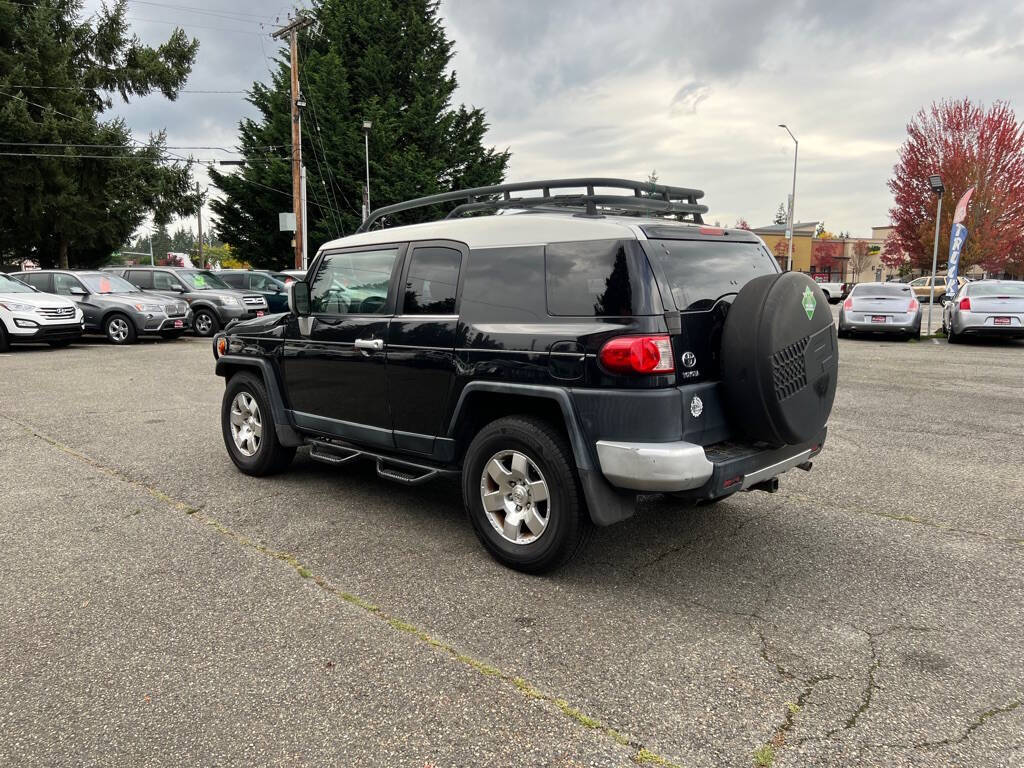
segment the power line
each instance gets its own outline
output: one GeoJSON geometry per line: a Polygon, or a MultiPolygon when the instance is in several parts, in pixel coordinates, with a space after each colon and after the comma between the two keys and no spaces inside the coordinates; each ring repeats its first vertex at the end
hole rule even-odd
{"type": "MultiPolygon", "coordinates": [[[[58,86],[42,85],[12,84],[5,87],[16,89],[22,89],[64,91],[92,91],[99,90],[112,92],[117,90],[116,88],[110,89],[100,86],[93,87],[83,86],[58,86]]],[[[242,90],[222,90],[190,89],[182,89],[175,92],[178,94],[186,93],[191,94],[248,94],[248,91],[242,90]]]]}
{"type": "MultiPolygon", "coordinates": [[[[150,0],[127,0],[128,3],[135,5],[142,5],[187,12],[230,20],[242,23],[261,24],[272,22],[273,16],[246,13],[239,11],[225,11],[212,9],[155,2],[150,0]]],[[[0,3],[8,5],[27,7],[37,10],[47,10],[56,12],[62,10],[58,8],[42,6],[36,3],[19,0],[0,0],[0,3]]]]}
{"type": "MultiPolygon", "coordinates": [[[[103,144],[27,142],[16,142],[0,141],[0,145],[7,146],[67,147],[82,148],[110,148],[123,149],[126,145],[107,143],[103,144]]],[[[215,146],[181,145],[161,145],[161,149],[206,150],[214,150],[232,154],[244,154],[244,151],[215,146]]],[[[257,145],[249,148],[255,150],[259,149],[266,150],[278,149],[287,150],[289,145],[257,145]]]]}

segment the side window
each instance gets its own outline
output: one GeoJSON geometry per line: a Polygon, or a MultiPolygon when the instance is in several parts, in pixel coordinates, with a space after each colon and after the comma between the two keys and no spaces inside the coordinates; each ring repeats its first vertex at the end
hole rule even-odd
{"type": "Polygon", "coordinates": [[[402,314],[455,315],[457,286],[462,255],[457,249],[442,247],[420,247],[413,251],[404,292],[402,314]]]}
{"type": "Polygon", "coordinates": [[[19,279],[27,283],[38,290],[44,292],[50,292],[50,274],[37,274],[27,273],[18,275],[19,279]]]}
{"type": "Polygon", "coordinates": [[[559,316],[628,316],[633,314],[634,288],[631,284],[629,265],[623,245],[615,240],[550,244],[545,253],[547,302],[549,314],[559,316]]]}
{"type": "Polygon", "coordinates": [[[240,289],[248,289],[247,273],[219,273],[218,276],[227,284],[233,288],[240,289]]]}
{"type": "MultiPolygon", "coordinates": [[[[274,287],[273,281],[266,276],[261,274],[249,274],[250,279],[249,286],[252,290],[261,291],[272,291],[274,287]]],[[[240,284],[236,287],[245,287],[244,284],[240,284]]]]}
{"type": "Polygon", "coordinates": [[[81,284],[74,276],[58,273],[53,274],[54,284],[54,293],[59,295],[68,296],[72,295],[72,289],[83,289],[81,284]]]}
{"type": "Polygon", "coordinates": [[[127,274],[127,280],[138,288],[147,289],[153,289],[153,273],[148,271],[140,270],[130,270],[127,274]]]}
{"type": "Polygon", "coordinates": [[[387,312],[387,296],[399,249],[395,247],[386,249],[329,254],[323,258],[317,273],[310,282],[311,312],[323,314],[378,314],[387,312]]]}
{"type": "Polygon", "coordinates": [[[156,290],[172,290],[180,286],[175,277],[165,272],[152,272],[152,287],[156,290]]]}

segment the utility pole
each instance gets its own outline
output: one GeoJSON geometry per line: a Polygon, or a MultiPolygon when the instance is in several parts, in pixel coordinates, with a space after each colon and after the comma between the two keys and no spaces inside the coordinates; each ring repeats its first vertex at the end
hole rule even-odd
{"type": "Polygon", "coordinates": [[[778,127],[784,128],[794,142],[794,164],[792,184],[792,191],[789,200],[788,225],[788,250],[786,271],[791,271],[792,269],[794,229],[795,225],[795,193],[797,166],[798,146],[798,141],[786,124],[779,124],[778,127]]]}
{"type": "Polygon", "coordinates": [[[199,265],[201,269],[205,267],[205,262],[203,256],[203,242],[202,219],[202,215],[203,199],[201,195],[198,180],[196,183],[196,191],[199,201],[197,214],[198,226],[198,257],[199,265]]]}
{"type": "Polygon", "coordinates": [[[303,269],[303,243],[306,223],[303,218],[303,203],[301,170],[302,166],[301,149],[301,121],[300,106],[304,106],[301,102],[298,69],[297,33],[301,29],[311,25],[313,20],[305,16],[299,16],[271,34],[276,40],[288,36],[290,48],[292,137],[292,160],[293,206],[296,222],[294,237],[295,252],[294,269],[303,269]]]}

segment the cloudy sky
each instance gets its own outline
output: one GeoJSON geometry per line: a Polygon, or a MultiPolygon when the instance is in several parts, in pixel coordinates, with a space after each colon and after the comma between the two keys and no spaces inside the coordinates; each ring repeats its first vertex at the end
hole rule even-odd
{"type": "MultiPolygon", "coordinates": [[[[1008,100],[1024,119],[1024,4],[1012,0],[958,1],[846,0],[707,0],[703,3],[663,0],[443,0],[442,13],[457,51],[453,64],[460,82],[459,100],[485,109],[491,125],[490,143],[513,152],[508,180],[586,175],[644,178],[654,168],[662,182],[704,188],[711,219],[730,225],[740,216],[755,226],[768,223],[792,184],[793,142],[778,123],[787,123],[800,141],[796,212],[798,220],[824,220],[829,229],[862,235],[887,222],[891,198],[886,185],[910,116],[932,100],[968,96],[979,101],[1008,100]]],[[[144,41],[156,43],[176,24],[201,41],[197,63],[186,88],[193,90],[242,91],[268,76],[268,60],[279,48],[267,33],[292,7],[275,0],[146,0],[129,0],[131,24],[144,41]]],[[[183,93],[175,104],[154,96],[114,108],[140,136],[166,127],[170,144],[234,147],[238,118],[252,112],[241,93],[183,93]]],[[[196,151],[200,157],[232,157],[219,151],[196,151]]],[[[86,13],[98,7],[100,0],[86,0],[86,13]]]]}

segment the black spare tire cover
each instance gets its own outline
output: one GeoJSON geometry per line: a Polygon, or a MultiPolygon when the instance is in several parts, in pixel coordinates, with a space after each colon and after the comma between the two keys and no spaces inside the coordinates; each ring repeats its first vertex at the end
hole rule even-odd
{"type": "Polygon", "coordinates": [[[838,348],[836,333],[829,305],[820,287],[805,274],[790,272],[756,277],[740,290],[727,315],[722,336],[721,369],[729,413],[735,426],[749,438],[777,445],[803,443],[815,437],[826,423],[833,404],[837,382],[838,348]]]}

